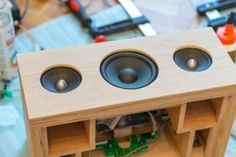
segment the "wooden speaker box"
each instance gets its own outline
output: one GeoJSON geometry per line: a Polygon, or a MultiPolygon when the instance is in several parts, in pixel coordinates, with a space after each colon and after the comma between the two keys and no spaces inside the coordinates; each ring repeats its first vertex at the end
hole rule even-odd
{"type": "Polygon", "coordinates": [[[204,29],[192,31],[118,41],[101,43],[69,48],[50,50],[40,53],[23,54],[17,57],[21,82],[22,98],[24,105],[30,148],[32,157],[89,156],[99,157],[104,154],[95,151],[96,137],[96,121],[108,118],[155,110],[164,110],[168,113],[171,123],[167,128],[163,130],[158,140],[150,146],[150,150],[139,155],[141,157],[223,157],[234,117],[236,108],[235,100],[236,88],[236,67],[218,40],[213,30],[209,29],[204,29]],[[197,134],[201,134],[203,141],[201,147],[194,146],[194,140],[197,134]]]}

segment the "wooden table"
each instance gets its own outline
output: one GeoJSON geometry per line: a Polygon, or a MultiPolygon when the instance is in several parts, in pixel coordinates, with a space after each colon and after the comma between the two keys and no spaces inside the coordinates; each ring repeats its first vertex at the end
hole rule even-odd
{"type": "MultiPolygon", "coordinates": [[[[192,4],[191,0],[183,0],[179,2],[160,2],[153,0],[146,1],[138,0],[133,0],[136,4],[141,10],[150,20],[155,28],[159,31],[160,22],[162,23],[163,20],[160,21],[160,16],[165,18],[166,23],[163,24],[168,26],[165,31],[169,31],[171,26],[171,29],[177,28],[177,26],[186,23],[191,23],[190,27],[188,26],[186,27],[190,28],[193,23],[197,21],[196,18],[196,13],[192,4]],[[183,15],[182,12],[187,11],[189,15],[183,15]],[[177,14],[174,16],[178,16],[178,18],[172,18],[173,14],[177,14]],[[158,10],[152,6],[160,6],[158,10]],[[191,17],[192,21],[187,20],[185,19],[191,17]],[[183,5],[178,5],[182,3],[183,5]],[[179,6],[184,6],[180,8],[179,6]],[[177,21],[177,25],[176,24],[177,21]]],[[[70,12],[59,0],[30,0],[30,6],[28,11],[23,21],[23,25],[28,29],[60,16],[66,14],[70,12]]],[[[87,12],[90,14],[109,7],[104,4],[103,0],[94,0],[91,5],[87,8],[87,12]]],[[[19,4],[22,11],[24,10],[25,0],[17,0],[18,4],[19,4]]],[[[82,4],[86,5],[91,0],[80,0],[82,4]]],[[[110,3],[115,4],[115,0],[106,0],[110,3]]],[[[183,27],[182,29],[187,29],[183,27]]]]}
{"type": "MultiPolygon", "coordinates": [[[[29,29],[45,22],[60,16],[65,14],[69,12],[68,11],[66,7],[61,4],[60,3],[58,0],[30,0],[30,3],[28,11],[25,17],[22,22],[25,28],[29,29]]],[[[21,11],[23,11],[24,10],[25,0],[19,0],[17,1],[20,7],[21,11]]]]}
{"type": "MultiPolygon", "coordinates": [[[[28,29],[29,29],[43,23],[53,19],[60,16],[67,14],[70,12],[64,4],[63,4],[58,0],[30,0],[29,10],[28,11],[25,17],[22,22],[23,26],[28,29]]],[[[102,3],[102,0],[94,0],[92,3],[91,7],[87,8],[88,13],[92,13],[106,8],[108,7],[102,3]]],[[[24,10],[25,0],[17,0],[21,10],[22,11],[24,10]]],[[[90,0],[81,0],[82,4],[86,5],[89,1],[90,0]]]]}

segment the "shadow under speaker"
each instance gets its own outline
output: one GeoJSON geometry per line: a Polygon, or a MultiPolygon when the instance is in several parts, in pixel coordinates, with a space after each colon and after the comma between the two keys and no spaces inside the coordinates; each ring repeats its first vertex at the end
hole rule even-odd
{"type": "Polygon", "coordinates": [[[44,88],[51,92],[58,93],[65,93],[71,91],[79,86],[81,82],[81,77],[80,73],[71,68],[65,67],[55,67],[57,68],[52,68],[45,72],[41,77],[41,83],[44,88]]]}
{"type": "Polygon", "coordinates": [[[100,70],[103,77],[106,81],[115,86],[120,88],[127,89],[136,89],[144,87],[148,85],[153,82],[156,78],[158,74],[158,68],[156,64],[148,57],[142,54],[136,52],[130,51],[123,51],[115,53],[109,56],[103,60],[100,66],[100,70]]]}
{"type": "Polygon", "coordinates": [[[196,48],[184,48],[175,52],[174,56],[174,60],[177,65],[184,70],[189,71],[196,72],[203,71],[207,69],[211,66],[212,62],[212,60],[210,56],[207,53],[200,49],[196,48]]]}

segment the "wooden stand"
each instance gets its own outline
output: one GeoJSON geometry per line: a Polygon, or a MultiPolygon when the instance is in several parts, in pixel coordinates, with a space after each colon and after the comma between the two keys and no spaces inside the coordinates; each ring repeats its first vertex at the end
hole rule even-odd
{"type": "Polygon", "coordinates": [[[86,46],[54,50],[17,56],[22,90],[22,98],[25,110],[25,118],[27,126],[30,148],[32,157],[58,157],[62,156],[75,157],[87,156],[92,157],[97,157],[104,156],[101,151],[95,150],[96,137],[95,124],[96,120],[106,118],[154,110],[164,110],[169,114],[171,121],[171,125],[167,127],[161,132],[160,137],[156,142],[150,145],[150,151],[140,154],[141,157],[223,157],[235,114],[236,108],[235,100],[236,88],[236,68],[228,54],[220,44],[214,32],[210,29],[205,29],[180,33],[127,40],[121,41],[93,44],[86,46]],[[106,56],[120,50],[135,50],[148,56],[156,62],[159,68],[159,73],[157,79],[152,83],[144,88],[133,90],[126,90],[115,87],[106,82],[101,76],[99,69],[100,63],[106,56]],[[82,76],[82,82],[79,87],[70,92],[62,94],[54,93],[50,92],[43,88],[40,82],[40,78],[43,72],[52,67],[57,67],[62,66],[70,67],[80,72],[82,76]],[[212,64],[210,68],[201,72],[190,72],[180,69],[173,60],[174,51],[187,47],[196,47],[204,50],[212,57],[212,64]],[[197,144],[193,141],[199,141],[197,144]]]}

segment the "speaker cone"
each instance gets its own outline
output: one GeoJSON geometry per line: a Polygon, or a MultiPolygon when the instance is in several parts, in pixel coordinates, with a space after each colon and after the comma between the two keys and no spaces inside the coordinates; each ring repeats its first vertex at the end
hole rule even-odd
{"type": "Polygon", "coordinates": [[[206,70],[207,69],[211,66],[212,62],[211,58],[207,53],[200,49],[196,48],[183,48],[185,49],[181,49],[175,52],[174,56],[174,60],[177,65],[181,68],[187,71],[197,72],[206,70]]]}
{"type": "Polygon", "coordinates": [[[141,88],[146,86],[155,80],[158,74],[158,68],[157,66],[151,59],[144,55],[136,52],[127,51],[123,51],[111,55],[104,59],[101,64],[100,69],[102,75],[105,80],[111,84],[117,87],[125,89],[136,89],[141,88]]]}
{"type": "Polygon", "coordinates": [[[76,71],[71,68],[65,67],[58,67],[50,69],[44,73],[41,77],[41,83],[44,88],[51,92],[58,93],[65,93],[71,91],[79,86],[81,82],[81,75],[76,71]]]}

